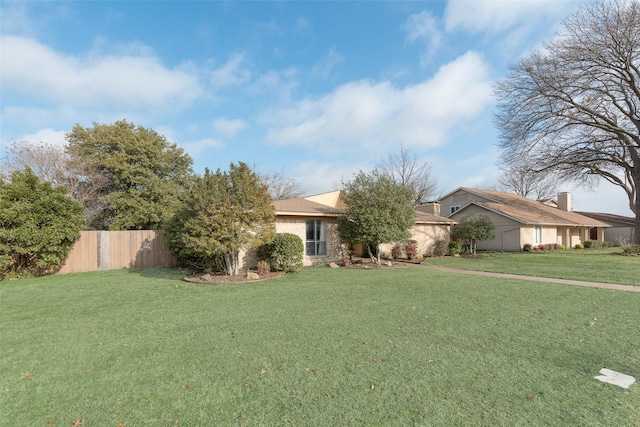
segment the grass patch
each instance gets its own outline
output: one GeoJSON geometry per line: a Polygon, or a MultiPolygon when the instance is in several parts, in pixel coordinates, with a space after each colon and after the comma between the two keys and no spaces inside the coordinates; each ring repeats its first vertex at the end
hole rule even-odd
{"type": "Polygon", "coordinates": [[[627,390],[592,379],[603,366],[640,378],[639,294],[443,273],[426,269],[344,270],[309,268],[270,282],[236,285],[196,285],[180,281],[181,273],[169,270],[119,271],[65,275],[2,283],[1,406],[0,425],[69,426],[77,420],[88,426],[251,425],[305,426],[332,425],[403,426],[410,425],[557,425],[569,426],[636,425],[640,417],[640,390],[637,383],[627,390]]]}
{"type": "Polygon", "coordinates": [[[525,252],[491,252],[481,253],[472,258],[460,257],[429,258],[425,264],[471,270],[516,274],[533,276],[608,283],[633,285],[640,286],[640,257],[634,256],[621,256],[623,248],[599,248],[597,249],[545,251],[525,252]]]}

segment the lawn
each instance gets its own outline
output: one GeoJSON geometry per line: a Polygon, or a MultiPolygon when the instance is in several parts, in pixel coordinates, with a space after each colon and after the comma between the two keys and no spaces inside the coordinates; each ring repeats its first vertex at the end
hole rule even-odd
{"type": "Polygon", "coordinates": [[[631,285],[640,286],[640,256],[622,256],[622,248],[598,248],[598,249],[542,251],[512,253],[514,252],[481,252],[474,258],[460,257],[431,258],[424,262],[427,264],[462,269],[515,274],[545,277],[631,285]]]}
{"type": "Polygon", "coordinates": [[[628,390],[593,379],[602,366],[640,378],[640,294],[627,292],[451,274],[416,268],[361,270],[311,268],[272,281],[229,285],[198,285],[182,282],[178,270],[116,271],[65,275],[1,283],[0,425],[19,426],[331,426],[484,425],[491,426],[638,426],[640,422],[640,386],[636,383],[628,390]]]}

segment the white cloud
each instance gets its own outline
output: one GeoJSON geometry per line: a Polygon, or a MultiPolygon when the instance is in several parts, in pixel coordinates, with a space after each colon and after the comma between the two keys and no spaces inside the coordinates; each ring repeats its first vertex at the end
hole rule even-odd
{"type": "Polygon", "coordinates": [[[51,128],[46,128],[40,130],[33,134],[26,135],[19,139],[36,143],[37,142],[45,142],[49,144],[63,146],[68,142],[64,139],[67,131],[58,131],[51,128]]]}
{"type": "Polygon", "coordinates": [[[26,94],[46,102],[81,107],[101,107],[147,109],[166,109],[168,105],[172,109],[184,107],[200,95],[201,90],[197,77],[180,69],[170,69],[163,66],[157,58],[152,56],[126,55],[92,55],[85,57],[62,54],[30,38],[3,35],[0,41],[2,47],[1,80],[3,92],[26,94]]]}
{"type": "Polygon", "coordinates": [[[305,195],[312,195],[335,190],[342,188],[342,182],[351,179],[356,172],[360,169],[367,171],[371,168],[367,165],[363,164],[336,162],[324,163],[312,160],[303,162],[288,171],[288,175],[301,183],[305,190],[305,195]]]}
{"type": "Polygon", "coordinates": [[[226,138],[231,138],[247,126],[246,122],[240,119],[231,119],[221,118],[213,121],[213,127],[215,132],[220,135],[226,138]]]}
{"type": "Polygon", "coordinates": [[[423,67],[427,65],[439,46],[441,42],[442,35],[438,27],[438,23],[436,19],[430,12],[425,10],[425,11],[410,16],[405,23],[404,28],[407,33],[407,40],[412,41],[416,41],[421,40],[425,42],[425,50],[421,55],[421,64],[423,67]]]}
{"type": "Polygon", "coordinates": [[[247,61],[244,55],[237,53],[238,54],[233,54],[225,64],[211,72],[211,84],[217,88],[233,86],[237,86],[245,83],[250,79],[251,75],[247,67],[247,61]]]}
{"type": "Polygon", "coordinates": [[[376,149],[381,149],[390,144],[402,143],[406,146],[428,148],[444,144],[451,129],[472,119],[492,102],[488,66],[476,52],[469,52],[450,63],[443,65],[430,80],[414,85],[398,88],[386,81],[377,83],[366,80],[348,83],[337,88],[329,94],[319,99],[306,99],[295,104],[293,108],[273,111],[263,115],[261,119],[268,126],[267,141],[277,145],[305,145],[321,150],[353,150],[366,152],[376,149]]]}
{"type": "Polygon", "coordinates": [[[206,154],[207,151],[212,149],[217,150],[225,146],[219,139],[213,138],[204,138],[197,140],[178,144],[193,158],[200,157],[206,154]]]}
{"type": "Polygon", "coordinates": [[[575,6],[575,2],[563,1],[533,0],[503,0],[483,1],[449,0],[444,14],[446,31],[461,29],[475,33],[482,32],[497,33],[514,27],[523,26],[529,27],[539,23],[538,19],[549,18],[557,18],[563,16],[575,6]]]}
{"type": "Polygon", "coordinates": [[[341,63],[345,60],[345,56],[333,48],[331,48],[328,53],[324,56],[320,62],[315,65],[312,69],[312,74],[324,78],[328,78],[331,74],[335,67],[341,63]]]}

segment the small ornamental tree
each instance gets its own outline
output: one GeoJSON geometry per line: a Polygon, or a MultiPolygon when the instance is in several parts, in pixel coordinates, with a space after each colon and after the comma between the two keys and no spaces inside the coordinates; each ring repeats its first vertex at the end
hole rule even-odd
{"type": "Polygon", "coordinates": [[[188,191],[182,208],[168,224],[165,231],[167,245],[180,261],[189,265],[211,270],[219,270],[228,275],[235,275],[239,273],[239,251],[255,247],[271,239],[274,231],[275,217],[272,202],[265,185],[261,184],[258,176],[245,164],[241,162],[237,165],[231,164],[228,172],[218,171],[214,173],[207,169],[203,176],[194,178],[192,188],[188,191]]]}
{"type": "Polygon", "coordinates": [[[379,244],[384,243],[390,243],[410,239],[410,230],[415,221],[415,212],[413,200],[413,192],[404,185],[394,183],[391,178],[381,172],[375,170],[368,174],[361,171],[350,181],[344,184],[344,201],[346,205],[346,214],[340,217],[338,223],[338,230],[341,240],[345,243],[362,243],[372,261],[380,263],[379,244]]]}
{"type": "Polygon", "coordinates": [[[0,178],[0,278],[27,275],[39,275],[52,272],[60,268],[73,246],[80,236],[80,230],[83,224],[83,207],[67,195],[65,187],[54,187],[49,183],[40,180],[29,167],[22,171],[16,171],[12,173],[10,182],[5,182],[0,178]]]}
{"type": "Polygon", "coordinates": [[[469,252],[474,255],[476,254],[477,242],[479,239],[480,241],[495,239],[495,226],[487,216],[483,215],[469,215],[462,218],[458,225],[454,226],[451,232],[451,239],[455,241],[460,241],[465,240],[469,241],[469,252]]]}

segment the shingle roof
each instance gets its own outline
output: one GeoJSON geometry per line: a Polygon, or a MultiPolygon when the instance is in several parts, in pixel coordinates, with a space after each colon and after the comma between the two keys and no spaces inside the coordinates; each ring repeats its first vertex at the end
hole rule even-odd
{"type": "MultiPolygon", "coordinates": [[[[345,211],[331,206],[319,203],[303,198],[280,200],[273,201],[274,208],[277,216],[323,216],[336,217],[345,214],[345,211]]],[[[416,223],[427,224],[443,224],[448,225],[457,223],[456,221],[441,216],[430,214],[416,210],[416,223]]]]}
{"type": "Polygon", "coordinates": [[[635,218],[631,217],[605,213],[589,212],[576,212],[582,215],[590,217],[604,222],[611,223],[611,222],[633,226],[635,225],[635,218]]]}
{"type": "Polygon", "coordinates": [[[277,200],[273,202],[276,215],[309,216],[340,216],[345,212],[332,206],[325,205],[302,198],[297,198],[295,199],[277,200]]]}
{"type": "MultiPolygon", "coordinates": [[[[530,224],[571,226],[607,227],[608,224],[592,218],[573,212],[569,212],[543,204],[537,201],[513,194],[494,191],[468,188],[461,188],[462,190],[478,195],[488,200],[472,202],[471,203],[497,213],[511,218],[521,223],[530,224]]],[[[453,214],[455,215],[464,210],[464,207],[453,214]]]]}
{"type": "Polygon", "coordinates": [[[416,211],[416,216],[415,221],[416,223],[431,224],[442,224],[447,225],[456,224],[457,222],[451,219],[436,215],[427,213],[417,210],[416,211]]]}

